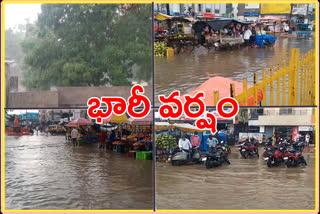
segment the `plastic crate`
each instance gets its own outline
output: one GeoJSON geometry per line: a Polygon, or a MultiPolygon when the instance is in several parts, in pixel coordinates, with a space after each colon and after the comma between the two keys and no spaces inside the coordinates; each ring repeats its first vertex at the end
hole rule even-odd
{"type": "Polygon", "coordinates": [[[152,152],[150,151],[139,151],[141,152],[136,152],[136,159],[153,160],[152,159],[152,152]]]}
{"type": "Polygon", "coordinates": [[[129,157],[131,157],[135,158],[136,156],[136,151],[129,151],[127,155],[129,157]]]}
{"type": "Polygon", "coordinates": [[[115,152],[124,153],[125,150],[124,145],[113,145],[113,151],[115,152]]]}
{"type": "Polygon", "coordinates": [[[82,140],[77,140],[77,145],[80,145],[78,146],[83,145],[84,145],[84,141],[82,140]]]}

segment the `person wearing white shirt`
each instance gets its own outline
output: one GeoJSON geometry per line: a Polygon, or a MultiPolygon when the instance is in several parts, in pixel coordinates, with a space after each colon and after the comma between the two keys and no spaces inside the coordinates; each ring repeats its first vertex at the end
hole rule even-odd
{"type": "Polygon", "coordinates": [[[208,139],[207,140],[207,144],[209,148],[213,148],[219,143],[217,139],[214,137],[212,136],[214,135],[209,135],[208,139]]]}
{"type": "Polygon", "coordinates": [[[76,142],[79,134],[77,129],[75,128],[73,128],[71,132],[71,136],[72,140],[74,146],[76,146],[76,142]]]}
{"type": "Polygon", "coordinates": [[[178,144],[180,149],[183,150],[184,150],[191,151],[189,150],[193,147],[192,146],[190,142],[189,139],[186,138],[185,135],[182,135],[182,136],[179,140],[178,144]]]}
{"type": "Polygon", "coordinates": [[[247,49],[248,49],[250,38],[252,35],[252,34],[251,30],[247,27],[245,28],[244,37],[245,45],[247,49]]]}

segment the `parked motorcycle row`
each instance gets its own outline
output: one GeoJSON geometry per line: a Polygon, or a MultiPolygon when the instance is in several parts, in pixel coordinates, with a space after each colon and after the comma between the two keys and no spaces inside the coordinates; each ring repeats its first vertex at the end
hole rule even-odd
{"type": "Polygon", "coordinates": [[[283,140],[276,144],[277,145],[273,145],[270,143],[266,144],[265,148],[264,149],[263,157],[268,167],[273,167],[277,166],[286,165],[288,168],[297,166],[302,165],[306,166],[307,164],[302,153],[305,143],[303,142],[288,142],[285,140],[283,140]]]}
{"type": "MultiPolygon", "coordinates": [[[[191,151],[176,149],[172,152],[169,158],[173,166],[177,166],[195,164],[204,164],[207,169],[218,167],[227,164],[229,166],[230,162],[227,155],[231,153],[231,150],[229,146],[223,144],[223,141],[217,145],[213,148],[211,148],[206,152],[201,152],[198,147],[194,147],[191,151]]],[[[284,165],[288,167],[288,168],[297,166],[302,165],[306,166],[307,164],[302,154],[303,149],[306,143],[302,142],[289,142],[285,140],[281,140],[281,141],[273,145],[270,141],[265,143],[263,155],[262,157],[266,163],[268,167],[272,167],[284,165]]],[[[253,139],[247,139],[238,145],[240,154],[244,159],[253,158],[259,158],[259,152],[257,142],[253,139]]]]}
{"type": "Polygon", "coordinates": [[[225,164],[230,164],[230,162],[227,157],[230,152],[231,154],[231,150],[229,146],[225,145],[224,145],[223,141],[214,147],[215,148],[210,148],[209,151],[205,152],[201,152],[198,147],[194,147],[191,151],[176,149],[169,158],[173,166],[176,166],[192,164],[204,164],[207,169],[224,165],[225,164]]]}

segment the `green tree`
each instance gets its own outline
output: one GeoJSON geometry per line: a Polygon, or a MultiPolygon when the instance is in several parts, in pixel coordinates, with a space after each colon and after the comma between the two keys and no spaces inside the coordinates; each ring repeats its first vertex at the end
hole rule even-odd
{"type": "Polygon", "coordinates": [[[152,17],[151,5],[143,4],[132,4],[128,5],[112,4],[43,4],[36,24],[27,26],[26,31],[26,38],[23,44],[23,49],[26,55],[24,59],[25,66],[24,81],[24,85],[30,90],[46,90],[53,86],[92,86],[115,85],[131,85],[131,81],[134,80],[151,82],[152,66],[151,33],[152,25],[152,17]],[[136,73],[133,73],[133,66],[138,67],[136,73]]]}

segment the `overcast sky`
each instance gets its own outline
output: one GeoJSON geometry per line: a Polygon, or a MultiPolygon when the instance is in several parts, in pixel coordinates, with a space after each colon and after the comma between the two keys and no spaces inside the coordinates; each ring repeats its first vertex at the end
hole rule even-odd
{"type": "Polygon", "coordinates": [[[34,22],[37,18],[38,14],[42,11],[40,5],[42,4],[34,3],[10,3],[6,2],[5,5],[4,9],[5,17],[5,29],[17,27],[20,24],[25,24],[27,23],[26,19],[29,19],[29,22],[34,22]]]}

